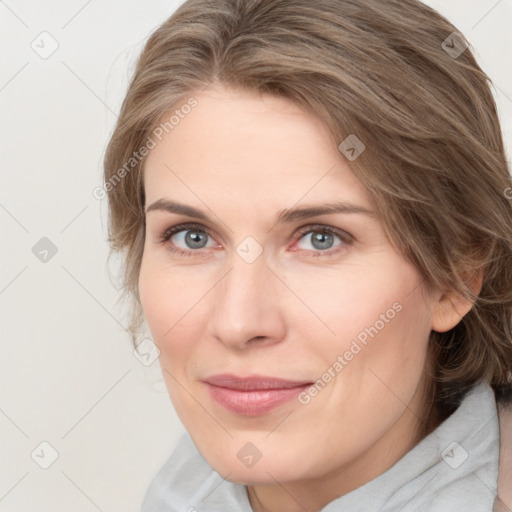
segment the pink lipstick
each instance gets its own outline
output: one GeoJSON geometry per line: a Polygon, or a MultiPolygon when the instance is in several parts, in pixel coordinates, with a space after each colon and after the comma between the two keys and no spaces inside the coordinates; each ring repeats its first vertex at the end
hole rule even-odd
{"type": "Polygon", "coordinates": [[[281,405],[291,400],[312,384],[312,382],[286,380],[272,377],[254,375],[246,377],[240,377],[228,374],[222,374],[209,377],[203,380],[208,386],[211,398],[230,411],[239,414],[249,416],[256,416],[264,414],[281,405]]]}

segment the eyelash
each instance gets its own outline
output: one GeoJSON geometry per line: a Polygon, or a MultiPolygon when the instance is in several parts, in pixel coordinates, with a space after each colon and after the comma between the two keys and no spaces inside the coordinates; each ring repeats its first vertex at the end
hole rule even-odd
{"type": "MultiPolygon", "coordinates": [[[[319,232],[337,236],[344,243],[337,246],[333,249],[322,251],[305,251],[313,257],[324,257],[329,256],[338,252],[341,245],[349,245],[355,240],[350,234],[342,230],[333,227],[322,225],[309,225],[299,229],[297,241],[305,235],[314,232],[319,232]]],[[[167,229],[158,237],[161,244],[167,244],[170,251],[184,256],[205,256],[208,255],[200,250],[185,250],[172,246],[169,242],[172,235],[182,231],[194,231],[204,233],[212,237],[208,230],[198,224],[189,223],[177,225],[167,229]]]]}

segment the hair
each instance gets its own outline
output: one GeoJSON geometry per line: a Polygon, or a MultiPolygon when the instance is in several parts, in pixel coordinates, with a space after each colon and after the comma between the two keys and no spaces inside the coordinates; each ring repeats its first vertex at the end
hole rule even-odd
{"type": "Polygon", "coordinates": [[[143,252],[145,232],[143,171],[145,160],[135,152],[147,146],[166,111],[191,102],[193,95],[214,83],[288,98],[323,121],[338,144],[353,134],[366,146],[363,152],[349,165],[368,191],[391,244],[418,269],[426,289],[453,290],[474,304],[454,329],[441,333],[432,331],[429,342],[434,359],[428,414],[444,419],[454,411],[466,393],[481,380],[491,384],[498,402],[509,403],[512,399],[512,190],[497,110],[491,88],[492,82],[475,61],[470,43],[442,15],[416,0],[188,0],[148,38],[138,61],[104,157],[104,176],[109,205],[109,239],[111,252],[122,252],[122,289],[133,305],[129,329],[134,343],[144,319],[138,291],[138,278],[143,252]],[[473,293],[468,283],[478,272],[484,274],[480,293],[473,293]],[[455,54],[447,49],[452,47],[461,50],[455,54]]]}

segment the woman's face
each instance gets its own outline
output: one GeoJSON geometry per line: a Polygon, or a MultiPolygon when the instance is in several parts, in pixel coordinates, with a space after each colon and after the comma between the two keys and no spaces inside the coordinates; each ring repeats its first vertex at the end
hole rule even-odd
{"type": "Polygon", "coordinates": [[[393,249],[374,213],[366,192],[322,122],[288,100],[219,86],[194,95],[197,103],[152,149],[145,164],[146,236],[139,283],[141,301],[152,336],[161,353],[160,362],[170,398],[187,431],[208,463],[227,480],[252,485],[335,479],[342,481],[336,488],[358,486],[390,466],[415,444],[423,400],[422,376],[426,366],[427,344],[434,314],[433,301],[424,293],[419,271],[393,249]],[[254,376],[303,384],[283,391],[284,383],[270,383],[281,391],[264,389],[270,382],[255,381],[250,392],[225,388],[245,384],[227,379],[214,386],[204,381],[220,374],[242,378],[254,376]],[[333,204],[332,212],[314,212],[333,204]]]}

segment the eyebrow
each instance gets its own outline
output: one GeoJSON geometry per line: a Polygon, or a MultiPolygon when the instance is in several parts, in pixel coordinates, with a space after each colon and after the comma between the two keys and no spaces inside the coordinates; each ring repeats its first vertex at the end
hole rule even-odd
{"type": "MultiPolygon", "coordinates": [[[[297,207],[281,211],[276,217],[274,224],[282,224],[317,216],[335,214],[362,214],[376,217],[375,212],[362,206],[347,202],[336,202],[336,203],[297,207]]],[[[146,213],[157,210],[164,211],[171,213],[181,214],[199,219],[205,221],[210,221],[210,217],[203,211],[191,206],[165,199],[159,199],[153,203],[146,209],[146,213]]]]}

